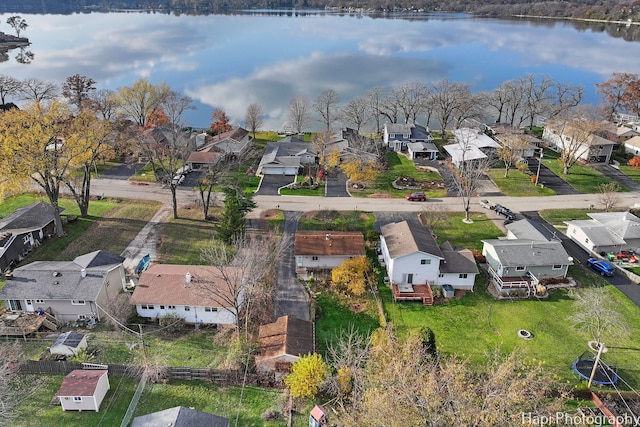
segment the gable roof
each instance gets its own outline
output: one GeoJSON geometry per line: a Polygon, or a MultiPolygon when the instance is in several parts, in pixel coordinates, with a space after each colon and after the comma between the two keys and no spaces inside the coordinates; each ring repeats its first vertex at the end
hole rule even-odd
{"type": "Polygon", "coordinates": [[[55,216],[53,207],[49,204],[44,202],[37,202],[30,205],[25,206],[18,209],[6,217],[0,220],[0,234],[5,231],[22,230],[30,230],[41,229],[53,221],[55,216]]]}
{"type": "Polygon", "coordinates": [[[263,155],[259,164],[259,170],[265,167],[278,166],[300,167],[301,162],[301,156],[306,155],[316,156],[317,152],[311,144],[306,142],[291,141],[286,143],[281,141],[275,142],[269,142],[266,147],[263,155]]]}
{"type": "Polygon", "coordinates": [[[624,140],[624,145],[627,146],[634,147],[632,148],[640,149],[640,135],[636,135],[625,141],[624,140]]]}
{"type": "Polygon", "coordinates": [[[422,139],[426,140],[431,139],[430,131],[424,126],[418,124],[412,123],[394,123],[390,124],[384,124],[388,134],[395,134],[409,135],[409,139],[413,140],[422,139]]]}
{"type": "MultiPolygon", "coordinates": [[[[130,299],[131,304],[160,304],[213,307],[230,307],[229,303],[224,301],[233,298],[228,286],[218,268],[209,266],[157,264],[151,266],[140,275],[137,285],[130,299]],[[210,289],[216,288],[219,295],[215,295],[210,289]],[[190,277],[188,282],[187,273],[190,277]]],[[[227,274],[230,280],[242,280],[242,271],[232,267],[224,267],[225,274],[227,274]]]]}
{"type": "Polygon", "coordinates": [[[505,228],[518,239],[532,240],[537,241],[546,241],[551,240],[544,233],[543,231],[538,229],[534,223],[525,218],[526,219],[517,220],[505,225],[505,228]]]}
{"type": "Polygon", "coordinates": [[[459,273],[478,274],[479,272],[475,259],[471,250],[464,248],[455,249],[446,241],[441,247],[445,262],[440,263],[440,273],[459,273]]]}
{"type": "Polygon", "coordinates": [[[560,241],[537,241],[522,239],[503,240],[497,239],[489,239],[482,242],[494,247],[496,255],[501,264],[505,267],[526,266],[546,266],[559,264],[564,265],[570,263],[568,254],[560,241]]]}
{"type": "Polygon", "coordinates": [[[290,315],[280,317],[274,322],[259,327],[259,346],[258,351],[260,356],[265,357],[269,357],[287,354],[297,356],[313,353],[315,349],[313,334],[313,322],[297,318],[296,316],[290,315]]]}
{"type": "Polygon", "coordinates": [[[635,239],[640,238],[640,218],[629,212],[604,212],[600,213],[589,213],[588,216],[597,221],[615,234],[623,239],[635,239]]]}
{"type": "Polygon", "coordinates": [[[61,386],[56,395],[59,396],[93,396],[95,392],[99,379],[104,375],[107,375],[108,370],[74,370],[67,375],[63,380],[61,386]]]}
{"type": "Polygon", "coordinates": [[[182,406],[175,407],[140,416],[134,418],[131,427],[157,427],[161,426],[182,427],[229,427],[229,419],[224,417],[200,411],[182,406]]]}
{"type": "Polygon", "coordinates": [[[443,260],[444,256],[429,228],[406,221],[386,224],[381,227],[381,233],[391,258],[397,258],[418,252],[428,253],[443,260]]]}
{"type": "Polygon", "coordinates": [[[125,258],[103,251],[97,251],[76,258],[74,261],[36,261],[21,267],[16,268],[13,273],[13,278],[7,281],[4,287],[0,292],[0,298],[9,299],[19,299],[80,300],[95,301],[104,284],[106,274],[123,262],[125,258]]]}
{"type": "Polygon", "coordinates": [[[482,148],[500,148],[500,144],[487,135],[477,129],[465,128],[454,129],[453,133],[457,141],[455,145],[482,148]]]}
{"type": "Polygon", "coordinates": [[[296,256],[301,255],[310,255],[329,256],[342,255],[365,256],[364,238],[361,232],[323,231],[300,231],[295,234],[294,252],[296,256]]]}
{"type": "Polygon", "coordinates": [[[616,246],[625,244],[624,240],[615,234],[610,232],[610,230],[596,220],[574,220],[572,221],[565,221],[565,224],[578,228],[587,236],[594,246],[616,246]]]}

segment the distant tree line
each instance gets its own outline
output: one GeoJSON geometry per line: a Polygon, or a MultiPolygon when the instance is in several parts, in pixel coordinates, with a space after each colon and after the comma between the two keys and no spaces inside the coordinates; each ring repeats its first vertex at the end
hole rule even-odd
{"type": "Polygon", "coordinates": [[[104,10],[122,8],[164,10],[174,12],[195,14],[218,13],[226,13],[249,8],[314,8],[359,9],[374,12],[393,11],[422,11],[426,12],[441,11],[471,13],[486,16],[502,17],[519,15],[557,17],[566,17],[623,21],[630,19],[636,21],[640,20],[640,1],[602,0],[551,1],[521,0],[393,0],[214,0],[43,0],[5,0],[0,6],[0,13],[20,12],[25,13],[60,13],[77,11],[104,10]]]}

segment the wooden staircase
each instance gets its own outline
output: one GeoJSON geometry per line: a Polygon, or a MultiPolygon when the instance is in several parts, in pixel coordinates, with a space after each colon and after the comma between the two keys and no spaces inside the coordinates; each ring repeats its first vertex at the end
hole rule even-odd
{"type": "Polygon", "coordinates": [[[42,325],[46,327],[48,329],[52,331],[57,331],[59,327],[62,327],[64,323],[62,322],[46,311],[45,310],[44,315],[45,319],[43,320],[42,325]]]}

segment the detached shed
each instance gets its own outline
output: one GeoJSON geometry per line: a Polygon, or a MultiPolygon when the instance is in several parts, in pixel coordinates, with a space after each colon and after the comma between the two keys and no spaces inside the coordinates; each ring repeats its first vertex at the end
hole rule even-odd
{"type": "Polygon", "coordinates": [[[75,410],[76,411],[84,411],[88,410],[98,412],[101,404],[110,387],[107,370],[74,370],[65,377],[57,394],[61,404],[63,411],[75,410]]]}
{"type": "Polygon", "coordinates": [[[87,348],[87,335],[71,331],[70,331],[61,334],[50,348],[50,353],[54,355],[61,355],[73,357],[79,352],[77,351],[87,348]]]}

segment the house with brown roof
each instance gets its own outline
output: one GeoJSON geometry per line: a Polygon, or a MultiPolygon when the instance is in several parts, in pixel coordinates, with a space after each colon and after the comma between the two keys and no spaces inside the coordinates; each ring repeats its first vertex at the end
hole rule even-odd
{"type": "Polygon", "coordinates": [[[189,156],[186,162],[193,170],[197,170],[206,169],[214,165],[224,158],[230,158],[239,156],[249,147],[251,139],[248,131],[240,127],[237,127],[229,131],[213,136],[206,135],[202,144],[194,151],[189,156]]]}
{"type": "Polygon", "coordinates": [[[310,271],[317,270],[329,270],[338,266],[346,260],[353,258],[365,256],[364,238],[361,232],[331,231],[299,231],[295,233],[294,246],[294,254],[296,262],[296,270],[298,274],[305,275],[310,271]]]}
{"type": "Polygon", "coordinates": [[[413,299],[422,299],[425,304],[430,303],[430,286],[443,287],[447,285],[455,290],[473,291],[475,277],[479,272],[471,251],[464,248],[454,248],[448,241],[439,246],[430,229],[416,222],[402,221],[403,222],[385,224],[381,227],[380,246],[382,260],[387,270],[387,274],[393,290],[396,300],[413,299]],[[426,300],[417,295],[424,291],[426,300]]]}
{"type": "Polygon", "coordinates": [[[260,372],[288,371],[290,364],[298,360],[300,356],[316,352],[315,351],[313,322],[301,319],[291,315],[279,317],[275,322],[265,325],[260,326],[259,331],[259,345],[255,359],[256,369],[260,372]]]}
{"type": "Polygon", "coordinates": [[[168,314],[173,314],[183,318],[185,323],[192,324],[231,325],[236,323],[237,315],[235,307],[241,307],[243,298],[243,280],[241,270],[230,267],[224,267],[224,274],[218,268],[209,266],[155,264],[142,273],[131,297],[130,303],[135,305],[139,316],[151,319],[156,319],[168,314]]]}
{"type": "Polygon", "coordinates": [[[90,410],[98,412],[101,404],[110,387],[107,370],[74,370],[65,377],[56,395],[59,398],[63,411],[85,411],[90,410]]]}

